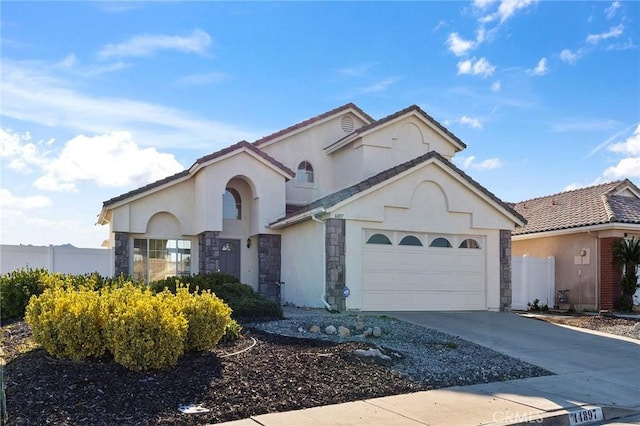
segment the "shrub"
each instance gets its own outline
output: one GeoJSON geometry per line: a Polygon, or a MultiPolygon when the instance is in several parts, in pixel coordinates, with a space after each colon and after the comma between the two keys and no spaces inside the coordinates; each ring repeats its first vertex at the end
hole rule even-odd
{"type": "Polygon", "coordinates": [[[40,295],[44,289],[44,284],[40,281],[42,276],[47,275],[47,271],[43,269],[39,269],[23,268],[0,276],[0,316],[2,320],[13,318],[23,317],[25,313],[25,309],[31,297],[35,295],[40,295]]]}
{"type": "Polygon", "coordinates": [[[245,318],[282,318],[282,308],[277,303],[270,301],[253,290],[251,286],[241,283],[234,276],[223,273],[212,273],[180,277],[172,277],[156,282],[150,283],[150,288],[157,292],[166,289],[175,294],[176,286],[185,285],[191,293],[197,293],[209,290],[226,303],[233,310],[231,315],[234,319],[245,318]]]}
{"type": "Polygon", "coordinates": [[[34,340],[39,344],[51,355],[78,360],[93,356],[100,356],[106,352],[102,333],[102,322],[100,314],[100,306],[98,294],[92,290],[86,289],[75,290],[71,288],[54,287],[45,290],[41,295],[32,298],[26,309],[25,319],[31,328],[34,340]]]}
{"type": "Polygon", "coordinates": [[[225,334],[222,336],[221,341],[224,342],[231,342],[242,338],[242,333],[243,327],[237,322],[235,320],[231,319],[227,326],[225,330],[225,334]]]}
{"type": "MultiPolygon", "coordinates": [[[[187,320],[188,328],[185,344],[185,351],[204,351],[212,349],[220,340],[223,336],[231,321],[230,315],[232,310],[221,300],[208,290],[199,294],[189,294],[187,287],[178,287],[176,297],[187,320]]],[[[169,292],[160,294],[171,294],[169,292]]]]}
{"type": "Polygon", "coordinates": [[[184,345],[188,324],[175,297],[170,297],[168,293],[161,294],[154,296],[150,290],[137,287],[132,284],[128,284],[122,287],[109,290],[103,290],[102,294],[103,300],[102,309],[103,315],[106,320],[104,333],[107,347],[113,355],[116,362],[132,370],[160,369],[176,365],[178,358],[184,353],[184,345]]]}

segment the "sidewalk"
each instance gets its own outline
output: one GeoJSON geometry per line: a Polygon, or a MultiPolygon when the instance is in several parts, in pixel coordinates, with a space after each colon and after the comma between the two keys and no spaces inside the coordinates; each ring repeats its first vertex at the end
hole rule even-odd
{"type": "Polygon", "coordinates": [[[394,313],[389,315],[406,321],[432,328],[476,342],[548,369],[556,375],[460,387],[454,387],[280,413],[265,414],[223,424],[227,426],[261,426],[390,425],[497,425],[532,424],[555,425],[586,424],[640,424],[640,341],[601,333],[593,334],[520,317],[514,314],[480,312],[476,313],[394,313]],[[570,423],[570,413],[594,408],[603,421],[580,423],[570,423]]]}

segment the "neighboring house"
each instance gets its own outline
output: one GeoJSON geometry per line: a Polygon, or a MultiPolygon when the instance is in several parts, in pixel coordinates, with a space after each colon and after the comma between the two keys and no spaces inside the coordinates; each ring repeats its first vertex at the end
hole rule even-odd
{"type": "Polygon", "coordinates": [[[572,305],[579,311],[605,309],[614,309],[617,299],[621,293],[620,282],[621,274],[613,268],[613,244],[621,238],[640,237],[640,189],[629,180],[621,180],[520,202],[513,207],[527,220],[527,225],[513,231],[512,252],[514,256],[529,255],[535,257],[555,257],[555,281],[557,290],[569,290],[567,303],[560,303],[559,308],[566,309],[572,305]]]}
{"type": "Polygon", "coordinates": [[[510,258],[511,230],[526,223],[520,215],[450,162],[467,145],[415,105],[376,121],[355,105],[350,103],[250,143],[243,141],[201,158],[187,170],[104,202],[98,223],[110,225],[116,273],[151,281],[165,276],[227,271],[273,300],[298,306],[325,307],[337,310],[497,310],[510,308],[510,258]]]}

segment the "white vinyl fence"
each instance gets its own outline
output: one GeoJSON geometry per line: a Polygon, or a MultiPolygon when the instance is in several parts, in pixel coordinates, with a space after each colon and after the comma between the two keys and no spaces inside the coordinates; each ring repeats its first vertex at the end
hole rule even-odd
{"type": "Polygon", "coordinates": [[[555,261],[554,257],[542,258],[535,258],[527,256],[514,256],[512,259],[512,310],[527,310],[527,303],[533,303],[534,299],[539,299],[539,306],[546,305],[551,309],[555,303],[555,261]]]}
{"type": "Polygon", "coordinates": [[[101,275],[109,277],[113,275],[113,249],[103,249],[77,248],[69,245],[59,246],[0,245],[0,274],[6,274],[18,269],[28,267],[32,269],[43,268],[51,272],[56,272],[68,274],[81,274],[97,272],[101,275]]]}

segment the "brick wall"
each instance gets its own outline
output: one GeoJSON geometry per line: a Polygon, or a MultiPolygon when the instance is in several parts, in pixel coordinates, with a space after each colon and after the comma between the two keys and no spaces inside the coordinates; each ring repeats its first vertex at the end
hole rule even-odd
{"type": "Polygon", "coordinates": [[[607,310],[611,310],[615,308],[616,303],[622,292],[620,283],[621,277],[621,271],[613,267],[613,247],[615,243],[619,238],[613,237],[608,238],[603,238],[599,240],[600,244],[600,309],[607,310]]]}

